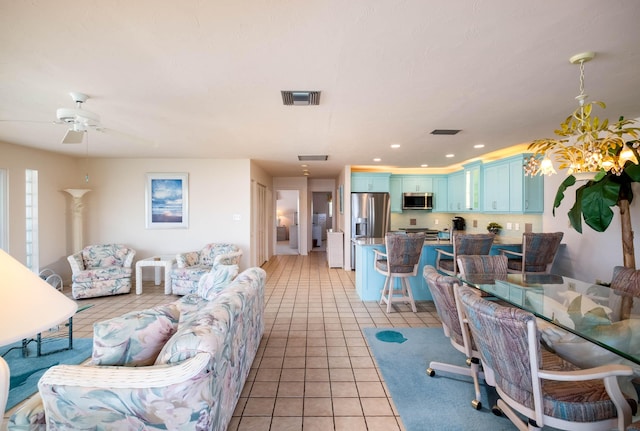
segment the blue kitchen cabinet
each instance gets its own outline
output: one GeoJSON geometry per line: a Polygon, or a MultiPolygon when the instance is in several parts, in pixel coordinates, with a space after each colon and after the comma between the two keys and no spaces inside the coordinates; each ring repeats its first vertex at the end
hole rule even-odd
{"type": "Polygon", "coordinates": [[[390,181],[391,173],[352,173],[351,178],[351,192],[390,192],[390,181]]]}
{"type": "Polygon", "coordinates": [[[402,213],[403,210],[402,205],[402,176],[396,175],[391,175],[389,182],[390,186],[390,202],[391,212],[396,213],[402,213]]]}
{"type": "Polygon", "coordinates": [[[402,189],[403,193],[420,193],[433,192],[433,177],[426,175],[402,175],[402,189]]]}

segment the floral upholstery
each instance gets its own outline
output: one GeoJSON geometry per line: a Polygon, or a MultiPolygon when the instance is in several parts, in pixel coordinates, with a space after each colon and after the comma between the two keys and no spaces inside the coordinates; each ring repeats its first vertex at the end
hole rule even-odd
{"type": "MultiPolygon", "coordinates": [[[[478,346],[482,359],[495,373],[496,388],[502,400],[501,408],[509,410],[511,406],[520,412],[524,412],[518,405],[530,410],[530,417],[538,422],[538,426],[543,426],[542,421],[551,418],[574,422],[591,422],[606,421],[601,429],[609,429],[618,425],[617,416],[622,413],[615,406],[608,393],[601,377],[607,375],[606,369],[599,369],[602,375],[596,380],[570,380],[568,376],[561,380],[552,380],[548,377],[540,380],[542,386],[537,386],[538,372],[545,370],[560,372],[572,372],[580,369],[576,366],[565,361],[556,355],[542,350],[540,346],[540,336],[537,330],[535,317],[530,313],[514,307],[506,307],[484,299],[475,294],[471,288],[464,286],[459,288],[459,298],[474,339],[478,346]],[[535,345],[528,345],[529,324],[534,331],[535,345]],[[532,349],[534,359],[530,359],[530,349],[532,349]],[[535,414],[536,408],[540,413],[539,417],[535,414]]],[[[609,384],[619,391],[615,375],[631,375],[631,368],[619,366],[609,366],[609,384]]],[[[626,404],[625,421],[629,421],[630,407],[626,404]]],[[[626,400],[630,404],[634,404],[634,400],[626,400]]]]}
{"type": "Polygon", "coordinates": [[[132,267],[135,251],[121,244],[102,244],[100,245],[89,245],[79,252],[72,255],[67,258],[72,271],[72,294],[74,299],[78,299],[119,294],[129,293],[131,286],[132,267]]]}
{"type": "Polygon", "coordinates": [[[226,430],[248,375],[264,331],[264,289],[266,274],[261,268],[250,268],[240,274],[210,301],[195,294],[184,296],[168,306],[158,307],[141,313],[145,322],[136,322],[131,313],[108,321],[114,330],[102,332],[114,348],[121,346],[123,354],[111,356],[135,358],[151,356],[140,352],[159,351],[152,365],[146,366],[116,366],[96,365],[96,355],[94,350],[94,363],[83,365],[61,365],[50,368],[38,383],[42,403],[30,403],[10,417],[9,430],[35,430],[46,429],[142,430],[226,430]],[[162,335],[153,335],[146,329],[153,325],[152,315],[174,319],[174,307],[179,311],[178,322],[173,330],[166,326],[162,335]]]}
{"type": "Polygon", "coordinates": [[[457,272],[457,257],[461,255],[488,255],[492,247],[495,235],[491,233],[487,234],[455,234],[453,238],[453,252],[442,249],[436,249],[437,254],[436,259],[436,268],[441,271],[449,275],[455,275],[457,272]]]}
{"type": "Polygon", "coordinates": [[[204,299],[211,300],[215,298],[238,274],[239,269],[237,265],[217,265],[208,273],[203,276],[198,283],[198,295],[204,299]]]}
{"type": "Polygon", "coordinates": [[[211,243],[204,246],[201,250],[191,252],[176,254],[176,266],[172,269],[171,274],[172,293],[178,295],[185,295],[196,293],[198,288],[198,283],[201,277],[211,271],[213,267],[220,264],[229,265],[239,265],[243,253],[236,245],[227,243],[211,243]]]}
{"type": "Polygon", "coordinates": [[[177,330],[180,311],[177,302],[144,310],[131,312],[121,316],[94,324],[94,328],[92,362],[96,365],[144,366],[153,364],[162,347],[177,330]]]}

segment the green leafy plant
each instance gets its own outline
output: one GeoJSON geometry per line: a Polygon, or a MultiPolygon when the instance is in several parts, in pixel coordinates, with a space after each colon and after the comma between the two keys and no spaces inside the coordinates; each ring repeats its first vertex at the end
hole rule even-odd
{"type": "Polygon", "coordinates": [[[491,222],[487,225],[487,229],[490,233],[491,232],[497,233],[502,227],[499,223],[495,222],[491,222]]]}

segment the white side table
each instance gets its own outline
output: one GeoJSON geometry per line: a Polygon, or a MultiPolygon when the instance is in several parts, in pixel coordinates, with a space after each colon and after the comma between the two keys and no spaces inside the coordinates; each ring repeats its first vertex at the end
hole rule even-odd
{"type": "Polygon", "coordinates": [[[142,294],[142,267],[154,267],[155,272],[154,277],[155,285],[160,285],[162,276],[161,272],[161,268],[164,267],[164,279],[165,283],[164,292],[166,294],[171,294],[171,281],[170,272],[172,267],[175,262],[175,255],[161,255],[143,259],[136,262],[136,294],[142,294]]]}

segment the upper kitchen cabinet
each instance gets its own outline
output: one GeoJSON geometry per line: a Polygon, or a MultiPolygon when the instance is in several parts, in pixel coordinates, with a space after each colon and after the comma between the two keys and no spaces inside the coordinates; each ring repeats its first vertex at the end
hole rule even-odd
{"type": "Polygon", "coordinates": [[[441,176],[435,176],[433,179],[433,190],[434,194],[433,201],[433,212],[448,212],[448,180],[447,176],[443,175],[441,176]]]}
{"type": "Polygon", "coordinates": [[[544,179],[542,175],[529,176],[525,176],[523,167],[525,160],[531,154],[526,154],[513,158],[510,163],[510,208],[511,212],[519,212],[527,214],[544,213],[544,179]]]}
{"type": "Polygon", "coordinates": [[[390,173],[352,173],[351,178],[351,192],[390,192],[390,173]]]}
{"type": "Polygon", "coordinates": [[[390,207],[391,212],[396,213],[402,213],[403,210],[402,205],[402,177],[397,175],[391,175],[389,182],[390,186],[390,207]]]}
{"type": "Polygon", "coordinates": [[[485,164],[483,186],[484,192],[483,211],[489,213],[519,213],[523,214],[536,213],[542,213],[544,209],[543,201],[544,195],[544,181],[542,176],[527,177],[524,173],[523,167],[525,159],[530,154],[524,154],[485,164]]]}
{"type": "Polygon", "coordinates": [[[448,192],[448,208],[449,212],[460,212],[465,210],[465,179],[464,170],[450,174],[448,177],[448,184],[447,188],[448,192]]]}
{"type": "Polygon", "coordinates": [[[491,213],[506,213],[510,212],[510,182],[509,178],[510,174],[510,165],[508,161],[500,160],[500,161],[488,163],[484,165],[483,180],[483,211],[491,213]]]}
{"type": "Polygon", "coordinates": [[[425,175],[402,175],[402,193],[411,193],[415,192],[418,193],[433,192],[433,177],[425,175]]]}
{"type": "Polygon", "coordinates": [[[480,211],[481,179],[481,162],[475,162],[470,164],[464,165],[464,170],[452,173],[448,177],[448,207],[450,212],[475,212],[480,211]]]}

